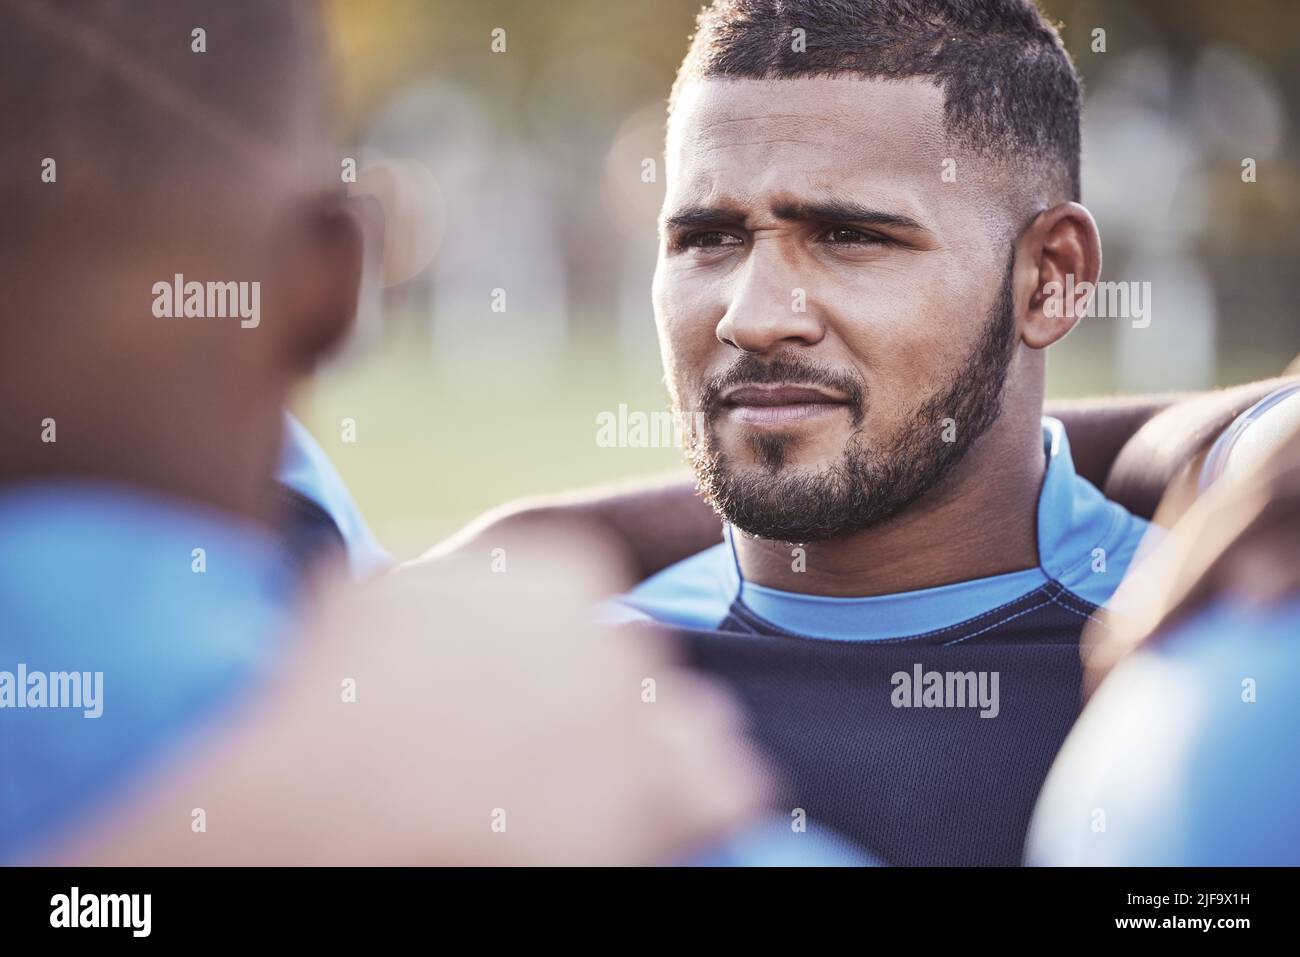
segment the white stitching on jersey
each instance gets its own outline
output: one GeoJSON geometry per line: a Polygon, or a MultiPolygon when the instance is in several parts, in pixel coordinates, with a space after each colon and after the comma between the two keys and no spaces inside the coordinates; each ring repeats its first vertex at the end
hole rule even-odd
{"type": "Polygon", "coordinates": [[[944,647],[956,644],[978,636],[992,629],[1054,602],[1054,597],[1017,613],[1007,618],[1003,619],[973,633],[951,641],[942,643],[944,647]]]}
{"type": "MultiPolygon", "coordinates": [[[[1088,620],[1096,623],[1109,630],[1109,625],[1104,621],[1096,617],[1090,613],[1085,612],[1066,604],[1062,601],[1058,599],[1062,596],[1058,595],[1052,597],[1051,601],[1066,610],[1088,620]]],[[[1062,593],[1073,595],[1067,590],[1062,593]]]]}

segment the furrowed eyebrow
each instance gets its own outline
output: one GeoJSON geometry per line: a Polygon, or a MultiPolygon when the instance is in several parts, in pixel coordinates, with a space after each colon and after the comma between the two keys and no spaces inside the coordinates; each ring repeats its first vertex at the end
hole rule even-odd
{"type": "Polygon", "coordinates": [[[735,226],[743,225],[746,218],[744,214],[736,210],[723,207],[695,206],[685,208],[664,219],[663,224],[664,229],[682,229],[708,227],[735,226]]]}
{"type": "MultiPolygon", "coordinates": [[[[800,203],[786,202],[774,205],[772,211],[777,218],[788,221],[801,221],[925,231],[925,227],[910,217],[869,208],[849,201],[832,200],[821,202],[800,203]]],[[[693,206],[684,208],[665,218],[662,225],[665,230],[679,230],[697,228],[744,226],[747,216],[735,208],[707,206],[693,206]]]]}
{"type": "Polygon", "coordinates": [[[803,221],[896,228],[923,231],[925,227],[908,216],[876,210],[847,201],[832,200],[823,202],[803,203],[779,203],[773,207],[773,214],[780,219],[790,221],[803,221]]]}

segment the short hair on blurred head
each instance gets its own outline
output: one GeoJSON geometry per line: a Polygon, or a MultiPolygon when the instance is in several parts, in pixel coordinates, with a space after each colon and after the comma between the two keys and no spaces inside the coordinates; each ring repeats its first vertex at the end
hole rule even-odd
{"type": "Polygon", "coordinates": [[[204,207],[204,184],[256,184],[294,165],[289,153],[307,123],[323,124],[323,69],[314,4],[295,0],[240,0],[223,4],[195,0],[0,0],[0,110],[7,127],[0,145],[0,206],[6,210],[8,245],[27,249],[33,240],[76,241],[76,232],[116,217],[147,216],[169,202],[186,211],[204,207]],[[55,160],[58,189],[40,180],[45,157],[55,160]]]}

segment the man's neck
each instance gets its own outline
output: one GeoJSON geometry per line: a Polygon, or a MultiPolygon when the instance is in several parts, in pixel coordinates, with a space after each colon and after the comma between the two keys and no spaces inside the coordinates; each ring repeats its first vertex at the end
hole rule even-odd
{"type": "MultiPolygon", "coordinates": [[[[0,425],[0,446],[9,450],[0,463],[0,484],[67,479],[108,481],[187,500],[266,523],[273,517],[268,481],[275,467],[282,425],[281,390],[258,389],[251,376],[239,389],[222,383],[215,372],[209,381],[193,360],[169,363],[155,355],[137,361],[58,362],[37,356],[27,368],[5,364],[0,403],[7,413],[0,425]]],[[[137,356],[148,351],[148,345],[120,351],[137,356]]],[[[214,359],[214,370],[224,368],[214,359]]],[[[112,354],[103,345],[101,355],[112,354]]]]}
{"type": "Polygon", "coordinates": [[[747,581],[782,590],[835,597],[863,597],[905,592],[1031,568],[1037,565],[1037,503],[1046,467],[1042,433],[1037,421],[1013,424],[1005,418],[976,442],[942,486],[885,524],[843,538],[800,546],[802,555],[790,544],[736,534],[735,545],[741,569],[747,581]]]}

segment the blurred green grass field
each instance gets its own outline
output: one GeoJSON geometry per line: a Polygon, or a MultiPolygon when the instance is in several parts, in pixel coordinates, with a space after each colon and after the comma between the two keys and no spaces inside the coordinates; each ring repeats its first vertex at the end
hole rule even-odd
{"type": "Polygon", "coordinates": [[[336,464],[380,540],[400,558],[412,558],[484,510],[511,499],[680,468],[687,475],[680,450],[671,448],[602,448],[596,444],[597,415],[623,404],[638,411],[666,411],[667,401],[654,354],[644,363],[621,362],[612,349],[588,349],[573,353],[559,363],[539,367],[520,358],[463,365],[433,361],[426,343],[388,342],[356,363],[323,370],[295,401],[294,408],[336,464]],[[356,421],[356,442],[343,442],[341,421],[349,417],[356,421]]]}

